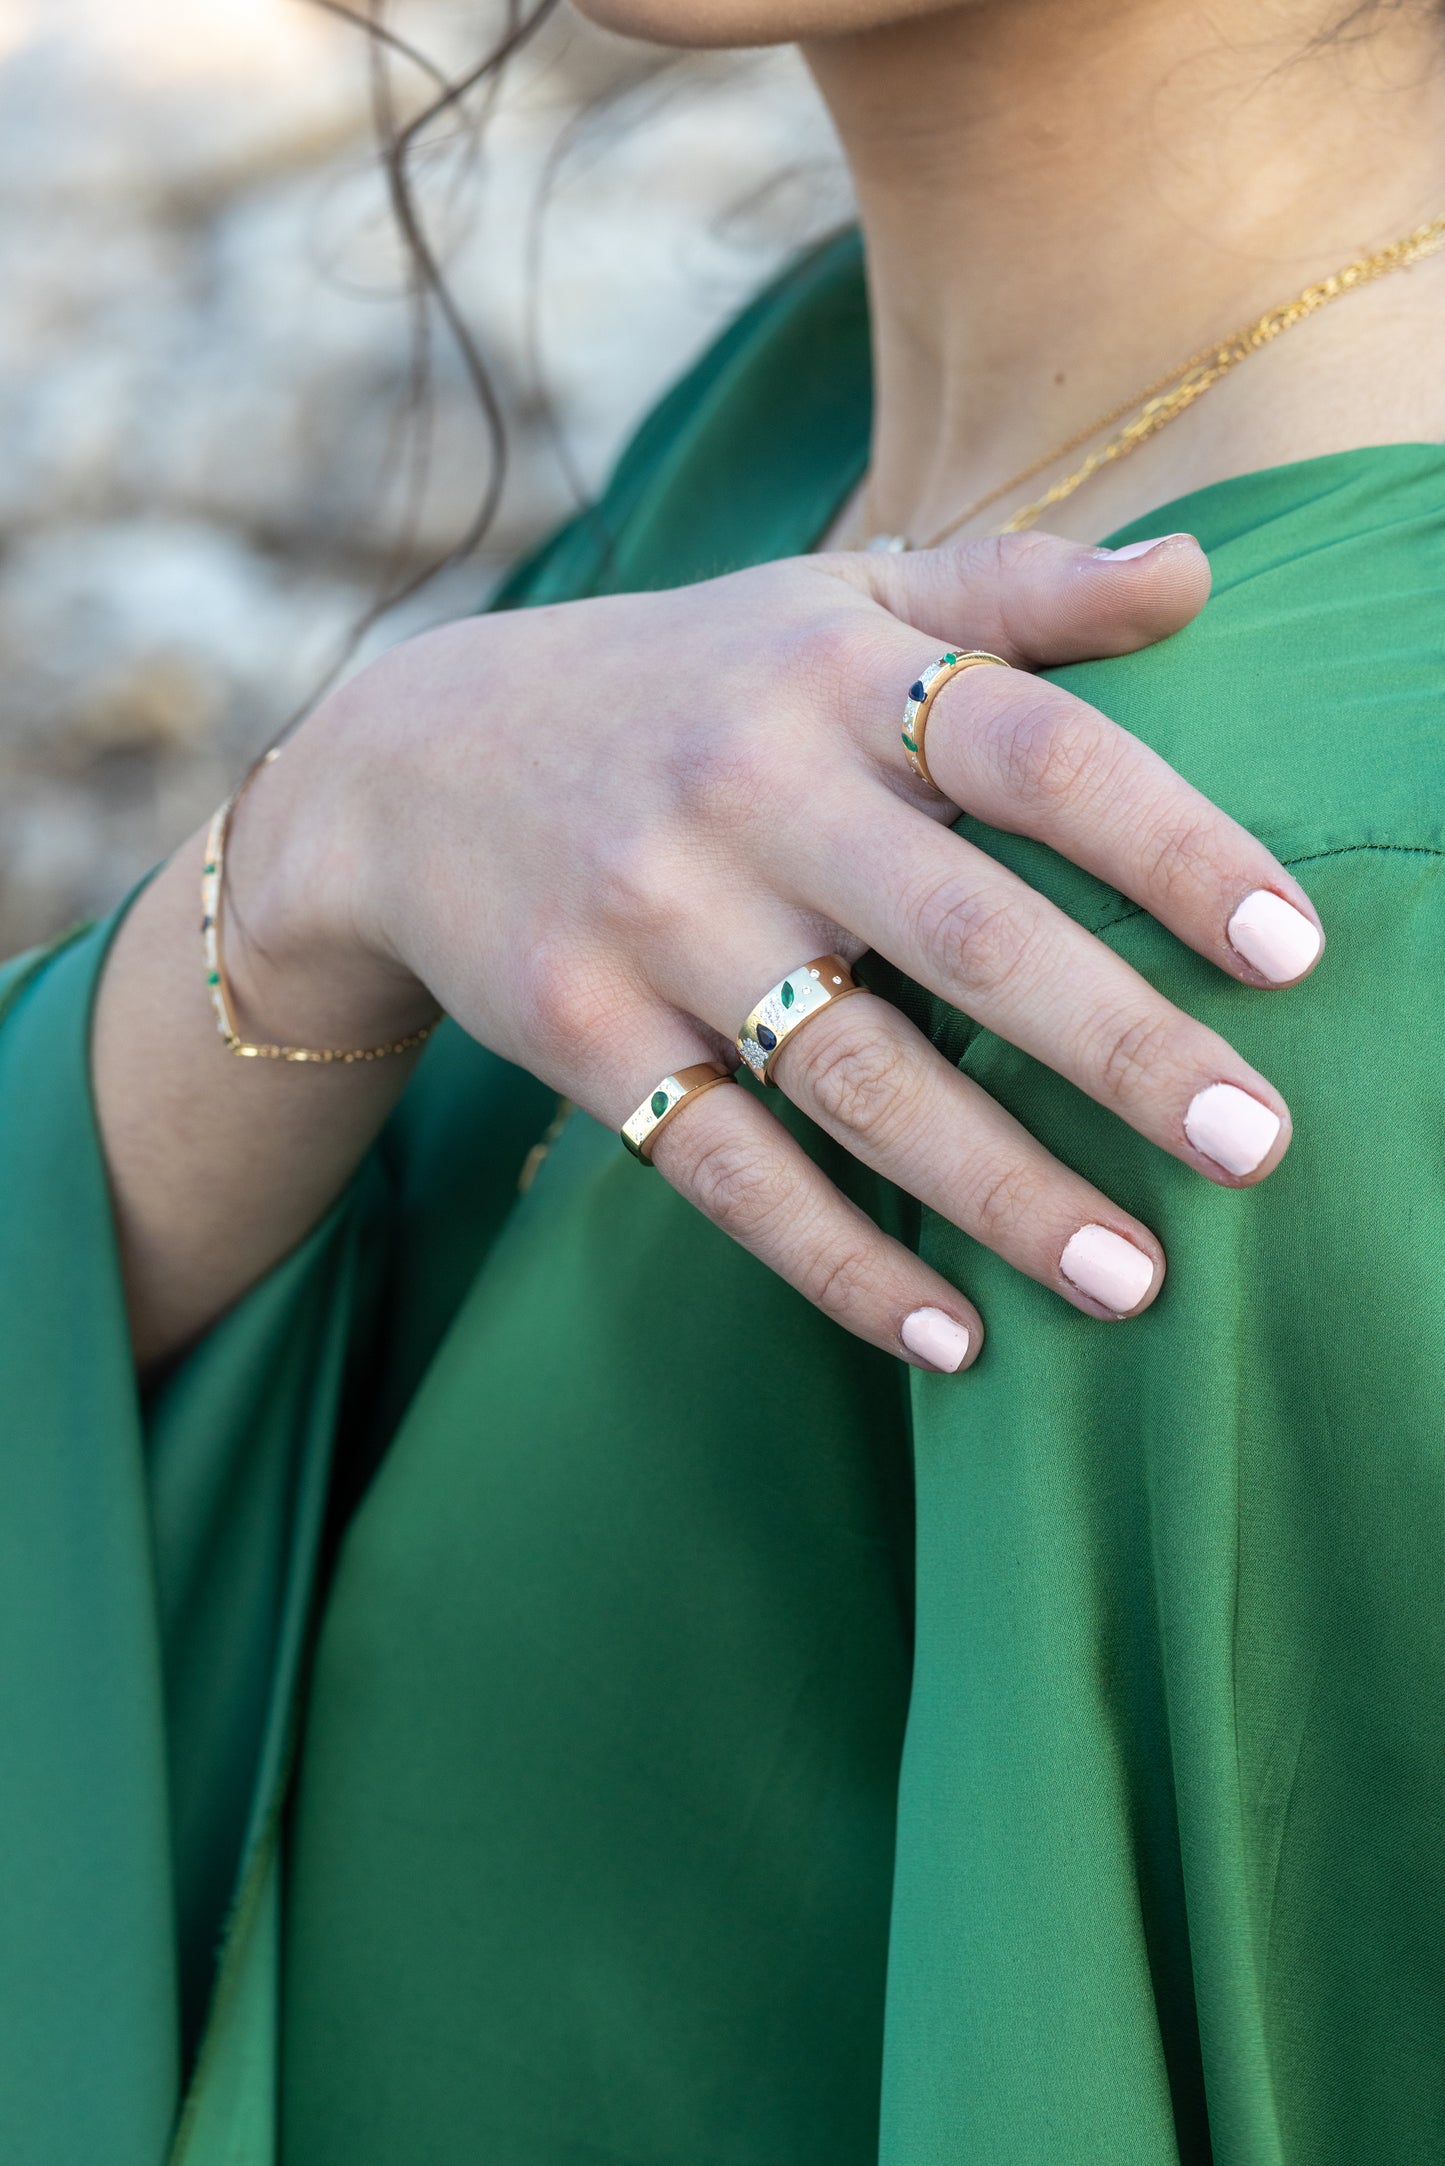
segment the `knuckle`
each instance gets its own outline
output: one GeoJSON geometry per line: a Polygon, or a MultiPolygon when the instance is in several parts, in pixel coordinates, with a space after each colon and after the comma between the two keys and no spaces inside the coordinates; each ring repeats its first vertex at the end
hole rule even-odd
{"type": "Polygon", "coordinates": [[[1133,1100],[1141,1089],[1157,1078],[1161,1066],[1169,1057],[1177,1029],[1171,1017],[1150,1012],[1125,1018],[1111,1017],[1100,1026],[1096,1043],[1095,1063],[1100,1089],[1107,1102],[1115,1106],[1133,1100]]]}
{"type": "Polygon", "coordinates": [[[635,938],[656,937],[674,920],[676,912],[676,883],[669,879],[665,862],[655,843],[640,828],[606,827],[593,838],[590,851],[589,896],[594,922],[624,930],[635,938]]]}
{"type": "Polygon", "coordinates": [[[840,713],[846,722],[873,732],[876,728],[878,687],[900,679],[897,624],[879,612],[854,609],[830,610],[798,625],[789,635],[786,658],[787,674],[799,703],[830,717],[840,713]]]}
{"type": "Polygon", "coordinates": [[[724,1134],[708,1138],[700,1144],[679,1177],[683,1190],[703,1213],[744,1243],[759,1236],[788,1202],[789,1184],[780,1174],[775,1155],[754,1137],[724,1134]]]}
{"type": "Polygon", "coordinates": [[[617,1012],[616,991],[570,945],[550,941],[535,947],[524,969],[524,1002],[531,1032],[547,1061],[565,1060],[571,1066],[580,1051],[599,1040],[617,1012]]]}
{"type": "Polygon", "coordinates": [[[705,726],[692,729],[679,738],[673,755],[674,781],[678,802],[692,824],[712,833],[732,834],[750,822],[778,791],[776,747],[752,716],[720,710],[709,717],[705,726]]]}
{"type": "Polygon", "coordinates": [[[785,636],[785,659],[790,673],[805,686],[814,681],[829,682],[846,673],[859,650],[861,627],[868,621],[865,613],[852,606],[814,609],[791,626],[785,636]]]}
{"type": "Polygon", "coordinates": [[[1035,694],[1022,700],[996,723],[996,745],[1004,786],[1011,800],[1026,809],[1047,812],[1078,804],[1102,779],[1105,724],[1074,702],[1035,694]]]}
{"type": "Polygon", "coordinates": [[[933,975],[974,996],[998,994],[1027,970],[1039,935],[1027,909],[1017,900],[993,887],[972,887],[951,878],[927,889],[907,911],[912,936],[933,975]]]}
{"type": "Polygon", "coordinates": [[[906,1097],[910,1062],[898,1040],[886,1029],[847,1027],[851,1019],[843,1017],[830,1032],[814,1021],[811,1031],[798,1035],[794,1076],[800,1080],[811,1107],[828,1124],[856,1138],[876,1140],[899,1114],[900,1102],[906,1097]]]}
{"type": "Polygon", "coordinates": [[[979,587],[992,587],[1002,596],[1030,576],[1038,563],[1053,551],[1050,539],[1039,531],[1026,529],[1016,532],[976,537],[949,544],[958,571],[979,587]]]}
{"type": "Polygon", "coordinates": [[[1011,1161],[1001,1167],[994,1166],[978,1182],[967,1200],[967,1223],[986,1246],[1003,1252],[1014,1246],[1037,1206],[1038,1178],[1024,1162],[1011,1161]]]}
{"type": "Polygon", "coordinates": [[[856,1315],[871,1290],[873,1275],[872,1258],[866,1248],[858,1243],[821,1250],[802,1277],[801,1289],[816,1306],[834,1318],[843,1319],[856,1315]]]}
{"type": "Polygon", "coordinates": [[[1024,653],[1033,647],[1041,594],[1057,547],[1053,538],[1039,531],[1027,531],[981,538],[964,545],[967,569],[981,596],[986,598],[1005,645],[1024,653]]]}
{"type": "Polygon", "coordinates": [[[1165,824],[1156,834],[1147,852],[1146,873],[1151,886],[1167,897],[1182,891],[1192,891],[1215,878],[1217,861],[1217,833],[1215,823],[1205,817],[1195,817],[1165,824]]]}
{"type": "Polygon", "coordinates": [[[1022,584],[1033,580],[1039,572],[1050,568],[1056,555],[1056,543],[1046,532],[1027,530],[988,537],[991,574],[1001,593],[1005,595],[1022,584]]]}

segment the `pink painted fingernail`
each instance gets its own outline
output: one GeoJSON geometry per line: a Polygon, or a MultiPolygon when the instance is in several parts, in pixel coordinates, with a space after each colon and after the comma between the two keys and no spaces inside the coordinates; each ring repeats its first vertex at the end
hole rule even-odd
{"type": "Polygon", "coordinates": [[[1285,983],[1299,976],[1316,960],[1322,944],[1319,930],[1301,911],[1271,890],[1259,889],[1246,896],[1228,921],[1227,938],[1238,953],[1272,983],[1285,983]]]}
{"type": "Polygon", "coordinates": [[[1148,1292],[1154,1277],[1154,1261],[1130,1240],[1101,1225],[1087,1224],[1072,1235],[1060,1259],[1060,1270],[1075,1288],[1120,1316],[1135,1308],[1148,1292]]]}
{"type": "Polygon", "coordinates": [[[1252,1172],[1265,1160],[1283,1126],[1279,1116],[1248,1092],[1220,1081],[1204,1088],[1190,1102],[1183,1125],[1190,1144],[1225,1170],[1237,1176],[1252,1172]]]}
{"type": "Polygon", "coordinates": [[[936,1307],[923,1307],[908,1315],[901,1328],[901,1338],[906,1348],[936,1369],[950,1373],[956,1372],[967,1358],[971,1334],[963,1325],[936,1307]]]}
{"type": "Polygon", "coordinates": [[[1161,537],[1136,541],[1116,549],[1098,548],[1092,553],[1097,557],[1117,562],[1137,559],[1168,543],[1183,540],[1195,540],[1194,536],[1184,533],[1177,533],[1161,537]]]}

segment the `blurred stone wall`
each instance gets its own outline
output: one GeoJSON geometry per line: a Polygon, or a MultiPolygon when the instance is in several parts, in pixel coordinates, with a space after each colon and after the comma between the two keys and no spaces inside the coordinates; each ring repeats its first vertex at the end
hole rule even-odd
{"type": "MultiPolygon", "coordinates": [[[[205,816],[245,760],[322,677],[387,577],[442,554],[466,524],[485,477],[485,441],[459,359],[440,334],[433,343],[432,457],[401,554],[408,489],[400,434],[410,356],[402,264],[375,167],[364,40],[344,22],[300,0],[0,0],[0,955],[103,907],[205,816]]],[[[483,135],[453,125],[424,152],[422,196],[455,293],[498,377],[513,450],[506,498],[485,553],[382,622],[362,650],[478,604],[502,566],[598,480],[628,429],[671,375],[788,252],[847,217],[847,191],[817,99],[791,54],[674,57],[608,37],[561,17],[513,69],[483,135]]],[[[452,71],[485,45],[499,0],[393,0],[390,25],[452,71]]],[[[424,84],[400,66],[395,89],[407,109],[424,84]]]]}

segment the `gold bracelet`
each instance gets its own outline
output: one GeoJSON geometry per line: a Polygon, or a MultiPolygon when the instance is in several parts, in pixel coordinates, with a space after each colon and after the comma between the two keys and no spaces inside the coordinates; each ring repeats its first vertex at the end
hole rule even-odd
{"type": "Polygon", "coordinates": [[[201,927],[207,984],[219,1032],[228,1051],[238,1057],[315,1064],[350,1064],[373,1061],[412,1050],[426,1041],[436,1027],[434,1023],[390,1043],[359,1049],[308,1048],[246,1041],[238,1031],[223,958],[222,925],[225,851],[231,820],[240,799],[261,768],[279,758],[281,747],[271,749],[255,764],[212,817],[207,836],[201,886],[202,906],[201,927]]]}

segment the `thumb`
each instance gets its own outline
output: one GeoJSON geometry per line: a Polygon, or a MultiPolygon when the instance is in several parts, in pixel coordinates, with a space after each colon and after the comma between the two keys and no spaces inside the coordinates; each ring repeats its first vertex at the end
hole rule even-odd
{"type": "Polygon", "coordinates": [[[910,552],[834,554],[818,561],[910,626],[951,643],[986,648],[1023,667],[1040,667],[1128,653],[1170,635],[1199,614],[1210,592],[1208,557],[1191,534],[1173,534],[1110,551],[1031,531],[910,552]]]}

